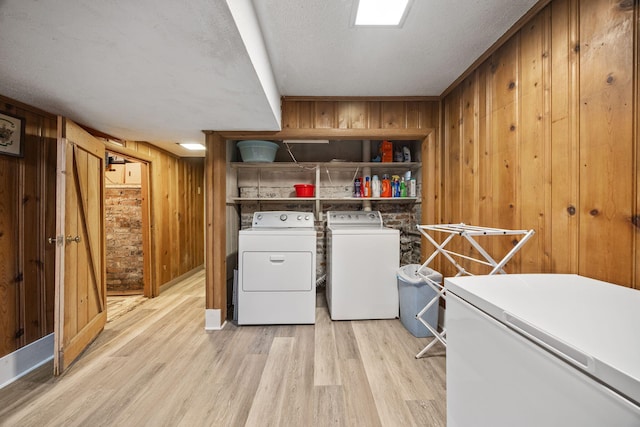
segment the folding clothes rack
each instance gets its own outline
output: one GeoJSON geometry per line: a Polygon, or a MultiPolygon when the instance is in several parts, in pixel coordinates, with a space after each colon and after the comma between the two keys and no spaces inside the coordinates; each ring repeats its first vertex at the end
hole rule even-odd
{"type": "Polygon", "coordinates": [[[414,357],[419,358],[423,355],[439,340],[446,348],[446,328],[439,332],[422,318],[429,308],[435,304],[439,303],[440,298],[446,299],[444,283],[438,283],[428,277],[429,270],[425,268],[441,253],[447,260],[453,264],[458,271],[456,276],[467,275],[473,275],[464,268],[454,257],[460,258],[492,267],[490,274],[506,274],[503,268],[508,261],[516,254],[535,232],[531,230],[515,230],[473,226],[461,223],[457,224],[417,225],[420,233],[435,246],[435,250],[427,259],[418,270],[417,274],[436,292],[436,296],[416,315],[416,319],[420,321],[435,337],[428,345],[414,357]],[[505,236],[508,235],[524,235],[517,244],[505,255],[497,261],[473,238],[480,236],[505,236]],[[471,256],[460,254],[445,248],[456,235],[465,238],[479,254],[481,257],[475,258],[471,256]],[[427,231],[449,235],[439,244],[427,231]]]}

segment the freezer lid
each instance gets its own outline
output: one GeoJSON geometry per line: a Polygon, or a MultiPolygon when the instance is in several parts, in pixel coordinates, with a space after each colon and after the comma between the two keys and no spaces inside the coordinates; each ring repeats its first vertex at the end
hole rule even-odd
{"type": "Polygon", "coordinates": [[[515,274],[511,275],[469,276],[444,279],[446,289],[576,366],[639,404],[640,400],[640,336],[637,331],[640,320],[640,291],[576,275],[558,274],[515,274]]]}

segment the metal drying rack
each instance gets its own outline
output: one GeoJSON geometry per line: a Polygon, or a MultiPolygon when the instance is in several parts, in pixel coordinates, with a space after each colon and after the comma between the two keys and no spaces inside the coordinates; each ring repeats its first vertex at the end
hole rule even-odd
{"type": "Polygon", "coordinates": [[[492,267],[489,275],[498,274],[507,274],[503,268],[506,264],[523,246],[534,234],[535,230],[519,230],[503,229],[468,225],[462,223],[454,224],[417,225],[419,232],[430,242],[435,246],[435,250],[419,268],[417,274],[437,293],[415,317],[436,337],[414,357],[421,358],[438,340],[446,347],[446,327],[440,332],[434,327],[427,323],[422,317],[434,304],[439,304],[440,298],[446,299],[444,283],[437,283],[429,277],[427,267],[435,258],[438,254],[442,254],[458,270],[456,277],[464,275],[473,275],[462,266],[455,258],[460,258],[492,267]],[[497,261],[473,238],[480,236],[506,236],[508,235],[520,235],[524,236],[507,254],[497,261]],[[476,258],[446,249],[446,246],[457,236],[464,237],[481,256],[476,258]],[[447,235],[440,244],[427,231],[445,234],[447,235]]]}

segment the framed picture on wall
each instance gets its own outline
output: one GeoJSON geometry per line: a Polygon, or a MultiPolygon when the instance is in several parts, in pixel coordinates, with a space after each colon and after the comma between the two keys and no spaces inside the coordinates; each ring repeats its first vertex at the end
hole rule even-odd
{"type": "Polygon", "coordinates": [[[23,155],[23,142],[25,130],[25,119],[4,113],[0,113],[0,154],[22,157],[23,155]]]}

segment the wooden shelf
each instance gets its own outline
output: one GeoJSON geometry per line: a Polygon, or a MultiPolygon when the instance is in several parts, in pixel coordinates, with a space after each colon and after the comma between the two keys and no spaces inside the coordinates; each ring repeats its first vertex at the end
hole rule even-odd
{"type": "Polygon", "coordinates": [[[233,197],[228,199],[229,202],[234,203],[257,202],[313,202],[320,201],[318,202],[352,203],[358,203],[366,201],[378,202],[401,203],[415,203],[420,200],[416,197],[384,198],[357,198],[353,197],[331,198],[285,197],[276,197],[272,198],[256,197],[233,197]]]}
{"type": "Polygon", "coordinates": [[[388,169],[404,169],[416,170],[421,167],[421,163],[417,162],[390,162],[388,163],[374,162],[287,162],[232,162],[230,167],[240,169],[276,169],[280,170],[287,169],[295,170],[300,169],[307,169],[311,170],[317,167],[331,169],[354,169],[368,167],[381,170],[388,169]]]}

